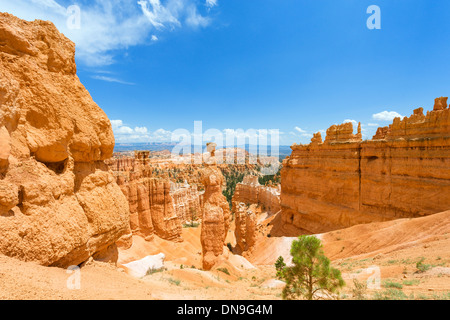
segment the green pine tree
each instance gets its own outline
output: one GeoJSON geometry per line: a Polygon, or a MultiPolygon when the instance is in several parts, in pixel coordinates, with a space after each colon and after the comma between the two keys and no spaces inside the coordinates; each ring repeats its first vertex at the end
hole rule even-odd
{"type": "Polygon", "coordinates": [[[332,267],[330,261],[323,253],[321,241],[314,236],[300,236],[298,240],[294,240],[291,247],[291,251],[293,266],[284,267],[280,274],[286,285],[282,293],[283,299],[290,300],[301,298],[312,300],[320,298],[329,297],[345,285],[344,281],[339,270],[332,267]]]}

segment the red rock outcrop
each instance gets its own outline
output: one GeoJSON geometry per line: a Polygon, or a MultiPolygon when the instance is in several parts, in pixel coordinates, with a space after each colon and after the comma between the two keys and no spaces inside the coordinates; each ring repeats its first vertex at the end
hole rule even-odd
{"type": "Polygon", "coordinates": [[[249,204],[256,204],[262,206],[264,211],[271,213],[275,213],[281,210],[280,196],[280,192],[279,187],[275,187],[263,186],[259,184],[257,176],[253,176],[249,176],[245,176],[243,182],[237,184],[234,195],[232,201],[234,210],[236,204],[240,203],[249,204]]]}
{"type": "MultiPolygon", "coordinates": [[[[325,143],[342,142],[355,142],[362,141],[361,124],[358,124],[358,131],[357,135],[353,134],[353,125],[351,122],[347,122],[340,125],[332,125],[326,132],[326,136],[325,143]]],[[[314,136],[311,142],[318,142],[318,136],[314,136]]]]}
{"type": "Polygon", "coordinates": [[[321,144],[316,142],[309,145],[293,145],[291,156],[283,161],[281,197],[282,217],[284,223],[298,228],[299,232],[319,233],[363,223],[409,217],[416,217],[441,212],[450,209],[450,110],[446,104],[446,98],[437,98],[433,112],[429,110],[425,116],[422,108],[416,109],[411,117],[396,118],[389,127],[379,129],[373,140],[361,141],[358,136],[352,136],[350,125],[334,126],[328,131],[331,135],[321,144]]]}
{"type": "Polygon", "coordinates": [[[76,75],[75,54],[75,45],[58,31],[52,23],[38,20],[31,22],[24,21],[6,13],[0,13],[0,234],[0,253],[27,261],[36,261],[43,265],[64,266],[80,264],[93,255],[103,258],[116,249],[115,242],[128,230],[129,212],[127,202],[103,160],[112,156],[115,141],[110,123],[106,115],[95,103],[76,75]]]}
{"type": "Polygon", "coordinates": [[[209,270],[219,261],[224,249],[225,239],[231,223],[231,217],[229,205],[225,197],[222,193],[222,187],[224,183],[224,178],[220,170],[215,166],[210,166],[201,170],[202,182],[205,187],[205,192],[203,196],[202,213],[201,240],[203,255],[203,270],[209,270]]]}

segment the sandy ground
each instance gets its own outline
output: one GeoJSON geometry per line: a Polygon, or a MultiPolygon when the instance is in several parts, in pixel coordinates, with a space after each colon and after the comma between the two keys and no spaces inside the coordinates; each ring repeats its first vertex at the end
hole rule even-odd
{"type": "Polygon", "coordinates": [[[93,262],[83,267],[80,272],[80,289],[74,289],[72,280],[74,273],[68,273],[65,269],[45,267],[29,262],[23,262],[0,255],[0,300],[11,299],[50,299],[63,300],[72,299],[83,300],[87,299],[91,300],[130,299],[136,300],[149,299],[167,299],[174,300],[183,299],[194,300],[198,299],[207,300],[222,299],[231,300],[238,299],[263,300],[280,299],[280,289],[264,288],[261,284],[272,277],[273,272],[272,267],[266,267],[250,270],[243,270],[238,274],[228,267],[229,275],[221,271],[216,270],[208,272],[189,267],[185,267],[173,262],[165,262],[166,270],[149,275],[140,279],[134,278],[124,273],[122,269],[109,264],[98,262],[93,262]]]}
{"type": "MultiPolygon", "coordinates": [[[[254,250],[245,256],[256,268],[251,268],[246,260],[227,251],[228,259],[211,271],[201,271],[200,228],[184,228],[183,233],[184,242],[176,243],[156,238],[150,243],[136,236],[131,249],[120,251],[118,266],[99,262],[88,263],[80,270],[80,289],[69,289],[67,283],[74,279],[74,273],[68,273],[65,269],[45,267],[29,262],[23,262],[0,255],[0,299],[167,299],[212,300],[217,299],[232,300],[237,299],[268,300],[281,298],[281,288],[269,288],[275,276],[274,262],[281,254],[288,262],[290,246],[295,237],[267,237],[270,230],[263,230],[254,250]],[[161,252],[166,255],[165,270],[137,279],[125,273],[120,264],[161,252]]],[[[334,267],[340,269],[347,284],[340,296],[341,300],[357,298],[353,279],[365,284],[368,279],[375,280],[368,283],[376,286],[376,279],[379,274],[379,289],[369,288],[359,292],[361,297],[372,299],[450,299],[450,211],[422,218],[406,219],[362,225],[318,235],[323,240],[325,254],[331,258],[334,267]],[[420,259],[425,266],[421,273],[416,264],[420,259]]],[[[234,245],[233,229],[226,240],[234,245]]],[[[269,219],[276,220],[272,215],[269,219]]]]}
{"type": "MultiPolygon", "coordinates": [[[[315,235],[323,241],[325,255],[332,260],[333,266],[340,269],[347,284],[343,292],[342,298],[354,298],[354,279],[365,284],[370,277],[369,289],[365,292],[366,298],[376,298],[441,299],[450,299],[450,211],[413,219],[401,219],[392,221],[360,225],[323,234],[315,235]],[[423,260],[424,269],[422,273],[418,268],[416,263],[423,260]],[[379,273],[379,290],[371,287],[376,287],[375,277],[379,273]]],[[[290,259],[290,246],[295,237],[259,237],[255,250],[251,254],[246,256],[250,262],[256,265],[272,265],[281,254],[288,263],[290,259]]]]}
{"type": "MultiPolygon", "coordinates": [[[[248,269],[248,261],[230,253],[228,261],[216,267],[222,270],[201,271],[201,258],[200,228],[187,228],[182,231],[185,241],[178,243],[167,241],[156,237],[152,242],[147,242],[142,238],[135,235],[133,246],[128,250],[120,251],[118,266],[100,262],[90,262],[80,269],[80,289],[69,289],[67,285],[73,284],[74,274],[60,268],[44,267],[31,262],[23,262],[0,255],[0,299],[63,299],[92,300],[127,299],[140,300],[144,299],[173,300],[183,299],[194,300],[198,299],[205,300],[223,299],[228,300],[262,300],[280,299],[280,289],[272,288],[266,288],[264,282],[273,278],[274,270],[272,266],[262,266],[258,268],[248,269]],[[148,255],[156,254],[161,252],[166,254],[165,270],[137,279],[130,276],[121,268],[121,264],[140,259],[148,255]]],[[[234,239],[231,232],[230,239],[234,239]]]]}

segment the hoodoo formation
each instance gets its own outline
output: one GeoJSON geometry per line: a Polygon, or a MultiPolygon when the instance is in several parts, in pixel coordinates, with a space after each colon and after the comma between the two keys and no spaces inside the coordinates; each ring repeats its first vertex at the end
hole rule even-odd
{"type": "MultiPolygon", "coordinates": [[[[129,158],[109,160],[109,165],[114,171],[118,183],[129,202],[130,212],[130,227],[132,234],[140,235],[147,240],[152,240],[154,234],[164,239],[176,241],[182,241],[181,233],[182,229],[182,224],[196,219],[200,214],[201,209],[200,204],[201,198],[196,186],[191,186],[185,183],[175,183],[166,178],[156,178],[152,176],[152,168],[148,165],[149,159],[145,152],[136,152],[134,159],[129,158]]],[[[121,239],[121,246],[127,247],[130,245],[131,233],[121,239]]]]}
{"type": "Polygon", "coordinates": [[[129,211],[126,199],[104,161],[112,156],[115,142],[109,119],[95,103],[76,75],[75,54],[75,45],[57,30],[52,23],[38,20],[31,22],[24,21],[6,13],[0,13],[0,173],[0,253],[27,261],[36,261],[43,265],[65,266],[80,264],[92,256],[106,259],[109,254],[117,250],[115,243],[127,230],[129,219],[129,211]]]}
{"type": "Polygon", "coordinates": [[[231,222],[231,215],[228,203],[222,193],[222,186],[224,182],[224,178],[220,170],[215,166],[209,166],[201,171],[203,184],[205,187],[205,191],[203,199],[202,210],[201,240],[203,256],[203,268],[209,271],[217,262],[223,253],[226,238],[231,222]]]}
{"type": "Polygon", "coordinates": [[[445,211],[450,207],[450,110],[447,106],[447,98],[436,98],[433,110],[423,114],[423,108],[416,109],[411,117],[395,118],[391,126],[379,128],[372,140],[362,141],[360,128],[355,136],[353,132],[353,125],[349,123],[329,128],[324,143],[319,134],[315,135],[309,145],[292,145],[292,155],[283,161],[281,192],[282,219],[285,224],[293,226],[307,233],[320,233],[343,228],[358,224],[402,218],[417,217],[445,211]]]}

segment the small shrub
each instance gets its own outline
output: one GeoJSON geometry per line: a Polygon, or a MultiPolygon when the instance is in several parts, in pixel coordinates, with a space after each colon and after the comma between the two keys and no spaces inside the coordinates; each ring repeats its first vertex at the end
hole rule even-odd
{"type": "Polygon", "coordinates": [[[367,284],[363,282],[361,282],[356,279],[353,280],[354,286],[353,290],[352,288],[352,293],[355,300],[364,300],[366,299],[365,295],[367,290],[367,284]]]}
{"type": "Polygon", "coordinates": [[[420,273],[427,272],[425,271],[429,270],[432,266],[428,264],[424,264],[423,261],[426,259],[422,257],[416,264],[417,272],[420,273]]]}
{"type": "Polygon", "coordinates": [[[218,268],[217,270],[222,272],[228,275],[230,275],[230,274],[227,268],[218,268]]]}
{"type": "Polygon", "coordinates": [[[383,287],[388,288],[393,288],[402,289],[403,287],[404,286],[400,283],[391,281],[392,280],[387,280],[383,283],[383,287]]]}
{"type": "Polygon", "coordinates": [[[230,242],[229,243],[228,241],[227,246],[230,252],[232,252],[233,248],[230,242]]]}
{"type": "Polygon", "coordinates": [[[420,280],[413,279],[415,280],[405,280],[403,281],[403,285],[409,286],[418,285],[420,282],[420,280]]]}
{"type": "Polygon", "coordinates": [[[404,300],[408,299],[408,296],[402,291],[398,289],[392,288],[387,289],[381,292],[376,292],[374,295],[374,300],[404,300]]]}
{"type": "Polygon", "coordinates": [[[146,275],[151,275],[155,273],[161,272],[165,270],[165,268],[153,269],[155,268],[149,268],[146,273],[146,275]]]}
{"type": "Polygon", "coordinates": [[[181,280],[169,278],[169,280],[168,278],[169,283],[174,284],[178,286],[180,285],[181,281],[181,280]]]}
{"type": "Polygon", "coordinates": [[[183,228],[197,228],[199,225],[199,223],[195,222],[190,222],[192,223],[184,224],[183,223],[183,228]]]}
{"type": "Polygon", "coordinates": [[[283,277],[283,272],[286,265],[282,256],[279,256],[275,264],[276,272],[277,270],[276,275],[277,279],[282,279],[283,277]]]}

